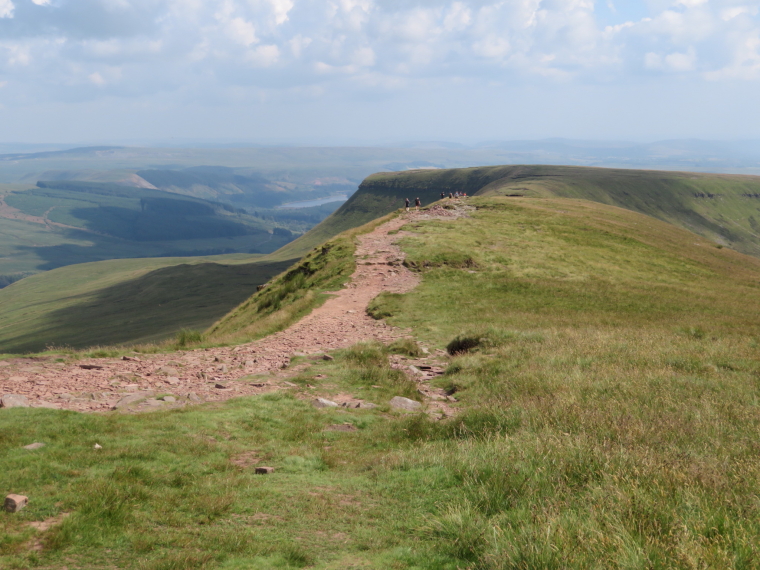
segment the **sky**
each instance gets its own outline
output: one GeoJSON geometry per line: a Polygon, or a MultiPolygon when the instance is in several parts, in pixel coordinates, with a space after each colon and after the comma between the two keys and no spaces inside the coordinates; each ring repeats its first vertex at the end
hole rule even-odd
{"type": "Polygon", "coordinates": [[[492,140],[564,138],[647,141],[679,138],[760,139],[760,0],[109,0],[0,0],[0,142],[132,143],[243,142],[270,144],[386,144],[405,141],[449,141],[467,144],[492,140]]]}

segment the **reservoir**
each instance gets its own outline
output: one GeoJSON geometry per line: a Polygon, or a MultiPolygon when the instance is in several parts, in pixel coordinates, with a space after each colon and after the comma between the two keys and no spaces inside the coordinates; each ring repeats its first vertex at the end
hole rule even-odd
{"type": "Polygon", "coordinates": [[[303,208],[317,206],[333,202],[345,202],[348,198],[348,194],[336,194],[329,196],[311,200],[287,203],[278,206],[278,209],[286,209],[303,208]]]}

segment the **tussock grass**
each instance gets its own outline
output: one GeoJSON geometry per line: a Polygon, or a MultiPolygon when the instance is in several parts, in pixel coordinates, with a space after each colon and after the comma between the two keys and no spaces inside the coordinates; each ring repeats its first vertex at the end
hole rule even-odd
{"type": "Polygon", "coordinates": [[[467,410],[449,422],[436,423],[417,417],[396,426],[395,438],[415,443],[414,448],[395,454],[395,469],[438,473],[453,480],[437,513],[417,529],[418,537],[439,541],[435,553],[459,559],[464,567],[488,569],[516,568],[671,567],[755,568],[760,557],[760,526],[755,498],[760,491],[760,466],[755,443],[760,432],[757,410],[760,370],[757,348],[759,306],[753,300],[760,269],[755,259],[702,246],[694,235],[628,213],[584,203],[480,201],[478,213],[452,231],[430,223],[404,244],[411,253],[423,258],[431,242],[444,249],[449,242],[478,253],[478,274],[443,267],[426,272],[422,285],[407,295],[377,299],[376,310],[392,314],[391,323],[406,326],[455,354],[439,384],[463,403],[467,410]]]}

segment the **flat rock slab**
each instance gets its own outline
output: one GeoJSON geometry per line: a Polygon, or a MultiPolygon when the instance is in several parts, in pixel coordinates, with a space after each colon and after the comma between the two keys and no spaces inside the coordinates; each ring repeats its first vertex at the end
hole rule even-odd
{"type": "Polygon", "coordinates": [[[390,400],[390,404],[391,408],[395,409],[399,409],[409,411],[415,411],[420,409],[422,405],[421,403],[404,397],[397,396],[390,400]]]}
{"type": "Polygon", "coordinates": [[[36,442],[22,447],[25,449],[30,450],[35,450],[44,447],[45,445],[44,443],[36,442]]]}
{"type": "Polygon", "coordinates": [[[11,394],[4,394],[0,400],[0,407],[4,408],[25,407],[29,407],[29,403],[27,398],[23,395],[11,394]]]}
{"type": "Polygon", "coordinates": [[[4,508],[7,512],[14,513],[19,511],[26,506],[28,502],[28,498],[25,496],[13,494],[10,494],[6,496],[4,503],[4,508]]]}
{"type": "Polygon", "coordinates": [[[273,467],[263,466],[259,467],[255,467],[255,474],[260,474],[262,475],[271,474],[275,471],[273,467]]]}
{"type": "Polygon", "coordinates": [[[120,399],[112,408],[113,410],[124,408],[134,403],[152,396],[155,394],[151,391],[145,391],[143,392],[136,392],[125,396],[120,399]]]}
{"type": "Polygon", "coordinates": [[[317,398],[312,401],[312,405],[317,408],[338,407],[338,404],[332,401],[322,398],[317,398]]]}

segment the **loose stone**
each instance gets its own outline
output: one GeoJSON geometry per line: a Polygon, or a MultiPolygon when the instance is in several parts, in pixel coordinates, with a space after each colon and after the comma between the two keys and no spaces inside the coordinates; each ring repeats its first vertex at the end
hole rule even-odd
{"type": "Polygon", "coordinates": [[[421,403],[404,397],[397,396],[390,400],[390,406],[394,409],[400,409],[408,411],[413,411],[417,410],[421,408],[421,403]]]}
{"type": "Polygon", "coordinates": [[[28,497],[21,495],[14,494],[10,494],[6,496],[4,504],[4,508],[7,512],[14,513],[19,511],[27,505],[28,501],[28,497]]]}
{"type": "Polygon", "coordinates": [[[5,394],[0,400],[0,407],[4,408],[25,407],[29,407],[29,403],[27,398],[23,395],[11,394],[5,394]]]}

